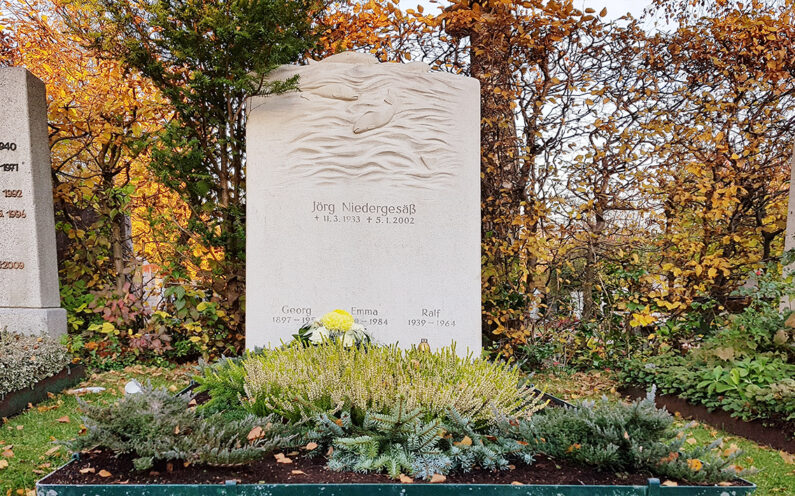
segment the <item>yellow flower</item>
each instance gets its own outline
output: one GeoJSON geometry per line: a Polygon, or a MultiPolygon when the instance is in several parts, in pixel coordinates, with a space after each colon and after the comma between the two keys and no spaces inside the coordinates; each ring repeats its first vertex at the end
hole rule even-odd
{"type": "Polygon", "coordinates": [[[324,315],[320,320],[324,327],[330,330],[343,331],[347,331],[351,329],[354,323],[354,319],[352,315],[346,311],[338,309],[324,315]]]}
{"type": "Polygon", "coordinates": [[[688,459],[687,462],[689,468],[695,472],[698,472],[703,466],[702,462],[698,459],[688,459]]]}

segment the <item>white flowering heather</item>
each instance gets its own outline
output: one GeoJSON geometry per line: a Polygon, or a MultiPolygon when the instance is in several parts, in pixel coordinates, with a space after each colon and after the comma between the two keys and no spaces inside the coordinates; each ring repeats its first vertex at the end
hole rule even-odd
{"type": "Polygon", "coordinates": [[[244,405],[253,413],[260,415],[276,413],[293,420],[322,413],[335,412],[344,406],[363,412],[368,410],[387,411],[402,398],[409,409],[419,408],[430,414],[439,415],[451,408],[475,420],[489,420],[498,415],[525,417],[544,407],[544,403],[531,387],[524,384],[522,371],[507,364],[457,356],[453,349],[447,348],[434,353],[388,347],[346,347],[341,343],[330,343],[323,346],[294,346],[279,350],[268,350],[246,357],[242,363],[246,373],[244,405]]]}
{"type": "Polygon", "coordinates": [[[24,336],[0,331],[0,397],[12,392],[33,386],[38,382],[63,370],[71,361],[66,349],[56,341],[48,337],[24,336]]]}

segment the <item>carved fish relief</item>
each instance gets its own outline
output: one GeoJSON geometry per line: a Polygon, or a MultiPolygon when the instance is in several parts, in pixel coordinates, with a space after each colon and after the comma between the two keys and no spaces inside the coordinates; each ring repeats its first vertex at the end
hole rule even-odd
{"type": "Polygon", "coordinates": [[[347,101],[354,101],[358,99],[358,96],[352,87],[341,84],[330,84],[306,90],[305,92],[325,98],[347,101]]]}
{"type": "Polygon", "coordinates": [[[359,134],[385,126],[393,119],[398,110],[397,100],[388,92],[386,96],[382,99],[382,104],[373,109],[366,112],[356,119],[353,126],[353,134],[359,134]]]}

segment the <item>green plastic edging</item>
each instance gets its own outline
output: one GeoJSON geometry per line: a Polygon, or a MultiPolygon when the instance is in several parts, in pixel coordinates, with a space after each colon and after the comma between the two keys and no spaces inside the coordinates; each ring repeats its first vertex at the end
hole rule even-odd
{"type": "Polygon", "coordinates": [[[10,417],[19,413],[26,409],[28,404],[36,404],[47,399],[49,393],[57,393],[82,381],[85,376],[85,369],[83,365],[69,366],[52,376],[43,379],[31,387],[20,390],[10,392],[0,400],[0,417],[10,417]]]}
{"type": "Polygon", "coordinates": [[[649,479],[647,485],[624,486],[554,485],[458,484],[338,484],[238,484],[232,480],[222,484],[133,485],[125,484],[105,485],[47,484],[46,477],[36,484],[37,496],[452,496],[457,495],[480,496],[740,496],[752,494],[757,486],[661,486],[659,479],[649,479]]]}

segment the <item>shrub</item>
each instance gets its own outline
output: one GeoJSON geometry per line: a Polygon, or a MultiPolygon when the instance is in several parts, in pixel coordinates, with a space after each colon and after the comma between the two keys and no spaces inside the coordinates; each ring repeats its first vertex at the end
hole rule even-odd
{"type": "Polygon", "coordinates": [[[250,416],[237,420],[231,420],[220,415],[203,416],[189,406],[189,397],[172,395],[164,388],[154,388],[145,385],[140,393],[128,395],[111,405],[93,405],[80,401],[86,433],[75,440],[64,444],[74,451],[79,451],[101,447],[111,450],[116,454],[131,454],[136,470],[147,470],[159,461],[179,460],[186,462],[219,466],[242,465],[258,459],[265,453],[288,444],[291,438],[284,434],[284,426],[269,419],[250,416]]]}
{"type": "Polygon", "coordinates": [[[332,447],[327,468],[337,471],[372,472],[386,471],[394,479],[404,474],[429,480],[434,474],[446,474],[453,470],[470,471],[476,466],[491,470],[508,469],[511,458],[519,458],[527,464],[533,461],[532,454],[527,452],[527,443],[522,443],[496,435],[486,435],[474,427],[473,421],[452,410],[448,411],[444,423],[441,417],[432,417],[426,420],[420,408],[409,410],[401,399],[386,414],[368,410],[361,425],[354,423],[349,413],[345,412],[338,418],[322,414],[315,419],[316,428],[306,434],[308,440],[324,447],[332,447]]]}
{"type": "Polygon", "coordinates": [[[508,434],[524,440],[539,453],[617,472],[647,471],[657,475],[695,482],[715,482],[731,480],[744,473],[734,467],[733,463],[742,453],[738,451],[723,457],[717,448],[719,443],[685,452],[683,448],[685,438],[684,431],[675,429],[673,416],[663,409],[656,409],[652,393],[648,398],[630,403],[611,403],[605,398],[599,401],[584,401],[572,408],[551,408],[529,419],[514,424],[504,423],[508,434]]]}
{"type": "Polygon", "coordinates": [[[71,363],[71,359],[66,349],[56,341],[48,337],[16,335],[0,329],[0,396],[32,386],[44,379],[58,373],[71,363]]]}
{"type": "Polygon", "coordinates": [[[409,410],[420,408],[426,413],[437,416],[452,408],[477,421],[490,420],[495,414],[527,416],[544,406],[531,386],[525,384],[521,370],[507,364],[456,356],[454,349],[444,349],[434,353],[413,350],[405,351],[394,347],[345,347],[340,343],[329,343],[321,346],[293,346],[279,350],[268,350],[246,357],[243,362],[246,374],[244,403],[247,409],[257,415],[276,413],[293,421],[323,413],[335,413],[347,408],[360,417],[367,411],[385,413],[402,398],[409,410]]]}
{"type": "Polygon", "coordinates": [[[623,382],[648,386],[657,385],[662,392],[676,395],[709,408],[720,408],[743,420],[759,419],[793,423],[795,419],[795,348],[792,344],[795,333],[795,314],[788,316],[780,311],[779,301],[783,296],[792,294],[792,286],[778,276],[777,271],[769,267],[767,271],[759,274],[757,288],[739,290],[738,295],[750,298],[750,305],[739,314],[725,318],[717,332],[683,355],[675,354],[669,350],[657,355],[640,355],[625,363],[620,377],[623,382]]]}
{"type": "Polygon", "coordinates": [[[193,390],[196,394],[206,392],[210,395],[209,400],[198,407],[200,411],[207,413],[227,412],[233,410],[239,410],[243,408],[241,399],[245,394],[245,380],[246,374],[243,358],[229,358],[223,357],[213,364],[209,364],[203,361],[199,362],[199,372],[193,379],[199,385],[193,390]]]}

